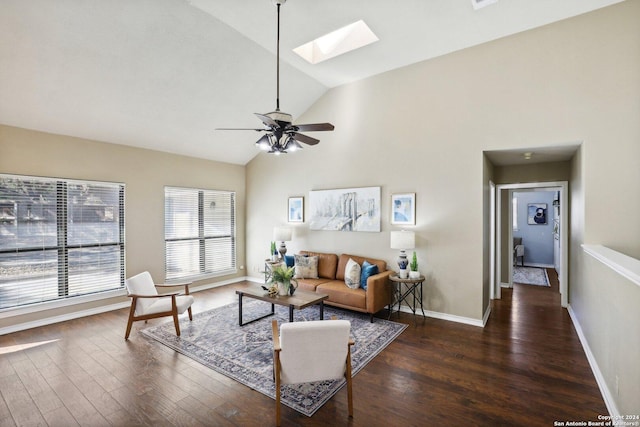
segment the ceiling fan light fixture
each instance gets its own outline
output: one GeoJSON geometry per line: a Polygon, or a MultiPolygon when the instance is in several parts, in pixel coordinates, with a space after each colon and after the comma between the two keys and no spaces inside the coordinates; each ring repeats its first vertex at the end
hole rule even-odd
{"type": "Polygon", "coordinates": [[[266,114],[254,113],[263,124],[263,128],[218,128],[218,130],[250,130],[266,133],[255,143],[260,149],[273,154],[278,155],[282,153],[287,153],[287,150],[295,151],[302,148],[299,142],[309,145],[315,145],[319,143],[319,140],[300,133],[301,132],[334,131],[334,126],[330,123],[292,124],[293,120],[290,114],[280,111],[279,103],[280,73],[280,6],[284,4],[287,0],[272,0],[272,2],[277,8],[277,45],[276,94],[276,110],[266,114]]]}

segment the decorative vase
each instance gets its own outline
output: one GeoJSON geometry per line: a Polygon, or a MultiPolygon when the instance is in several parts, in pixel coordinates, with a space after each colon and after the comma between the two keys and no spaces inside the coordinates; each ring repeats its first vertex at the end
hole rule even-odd
{"type": "Polygon", "coordinates": [[[418,279],[420,276],[420,272],[418,271],[409,271],[409,278],[412,279],[418,279]]]}
{"type": "Polygon", "coordinates": [[[408,273],[406,269],[400,269],[399,272],[399,277],[402,279],[406,279],[408,277],[408,273]]]}
{"type": "Polygon", "coordinates": [[[278,289],[279,295],[284,296],[288,296],[289,294],[291,285],[290,282],[288,283],[278,283],[278,289]]]}

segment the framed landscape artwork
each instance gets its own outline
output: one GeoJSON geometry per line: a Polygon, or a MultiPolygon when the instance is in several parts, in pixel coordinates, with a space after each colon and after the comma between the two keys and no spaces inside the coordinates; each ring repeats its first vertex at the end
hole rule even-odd
{"type": "Polygon", "coordinates": [[[392,194],[391,199],[391,224],[398,225],[415,225],[416,208],[415,201],[416,193],[404,193],[402,194],[392,194]]]}
{"type": "Polygon", "coordinates": [[[534,225],[547,224],[547,203],[528,203],[527,218],[527,223],[530,225],[534,225]]]}
{"type": "Polygon", "coordinates": [[[289,197],[288,202],[288,222],[304,222],[304,197],[289,197]]]}
{"type": "Polygon", "coordinates": [[[380,232],[380,187],[365,187],[361,188],[309,191],[309,225],[311,230],[355,231],[374,232],[380,232]]]}

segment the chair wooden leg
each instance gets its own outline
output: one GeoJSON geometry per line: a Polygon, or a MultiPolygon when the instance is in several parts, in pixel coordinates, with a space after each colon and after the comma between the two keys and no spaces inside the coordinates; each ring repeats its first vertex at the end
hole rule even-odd
{"type": "Polygon", "coordinates": [[[188,315],[191,322],[193,320],[191,307],[189,307],[188,310],[188,315]]]}
{"type": "Polygon", "coordinates": [[[275,381],[275,392],[276,400],[275,398],[276,410],[276,426],[280,427],[281,423],[281,391],[280,370],[279,353],[277,350],[274,354],[275,381]]]}
{"type": "Polygon", "coordinates": [[[134,297],[131,305],[127,326],[125,336],[125,340],[128,340],[132,326],[135,310],[136,301],[134,297]]]}
{"type": "Polygon", "coordinates": [[[351,360],[350,345],[348,349],[347,356],[345,374],[347,384],[348,404],[348,409],[349,417],[353,417],[353,400],[352,385],[351,364],[351,360]]]}

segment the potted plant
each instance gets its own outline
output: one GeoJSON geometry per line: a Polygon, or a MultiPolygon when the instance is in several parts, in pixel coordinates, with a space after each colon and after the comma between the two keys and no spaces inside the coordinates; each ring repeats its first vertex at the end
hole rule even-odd
{"type": "Polygon", "coordinates": [[[418,265],[416,252],[414,251],[413,253],[412,260],[409,267],[410,267],[409,278],[414,279],[420,278],[420,274],[418,270],[418,265]]]}
{"type": "Polygon", "coordinates": [[[271,259],[273,262],[277,261],[277,254],[276,243],[275,241],[271,241],[270,248],[270,255],[271,259]]]}
{"type": "Polygon", "coordinates": [[[285,264],[280,265],[276,266],[272,269],[272,273],[271,282],[278,283],[279,294],[284,296],[293,294],[298,286],[297,280],[293,277],[295,273],[295,267],[291,267],[287,268],[285,264]]]}

